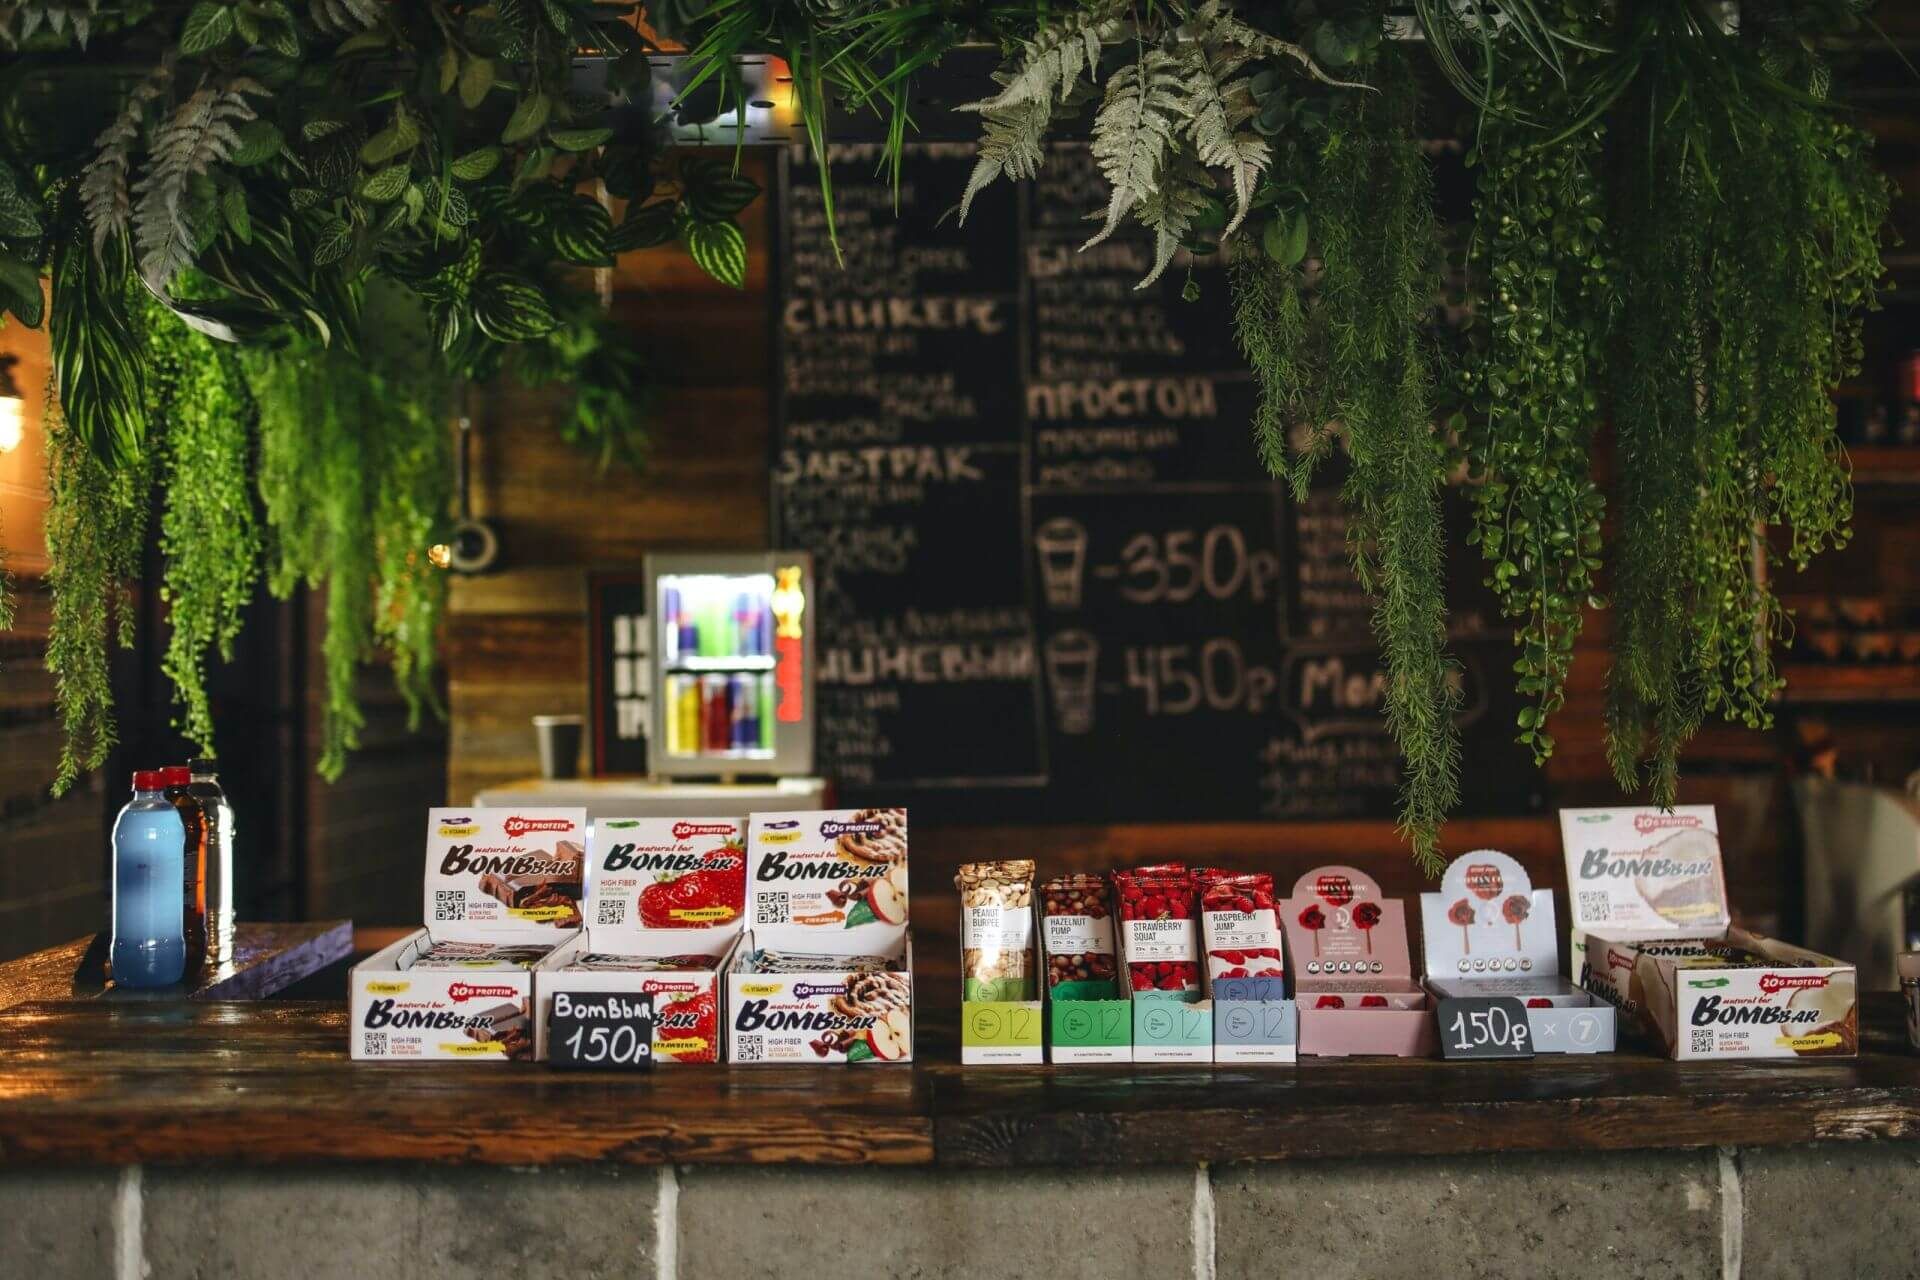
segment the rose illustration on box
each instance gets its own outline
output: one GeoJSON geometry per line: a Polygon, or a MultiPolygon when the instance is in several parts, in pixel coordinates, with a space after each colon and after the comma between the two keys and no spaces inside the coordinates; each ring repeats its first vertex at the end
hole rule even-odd
{"type": "Polygon", "coordinates": [[[1353,908],[1351,916],[1355,927],[1361,930],[1365,936],[1367,954],[1372,955],[1372,931],[1379,923],[1382,917],[1381,909],[1377,903],[1363,902],[1353,908]]]}

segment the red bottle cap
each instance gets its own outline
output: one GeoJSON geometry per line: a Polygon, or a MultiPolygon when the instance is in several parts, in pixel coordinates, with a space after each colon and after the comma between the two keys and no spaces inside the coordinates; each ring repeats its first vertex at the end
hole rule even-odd
{"type": "Polygon", "coordinates": [[[169,787],[190,785],[192,780],[191,770],[185,766],[169,766],[160,771],[163,786],[169,787]]]}
{"type": "Polygon", "coordinates": [[[140,770],[133,773],[133,786],[135,790],[156,790],[165,785],[163,771],[159,770],[140,770]]]}

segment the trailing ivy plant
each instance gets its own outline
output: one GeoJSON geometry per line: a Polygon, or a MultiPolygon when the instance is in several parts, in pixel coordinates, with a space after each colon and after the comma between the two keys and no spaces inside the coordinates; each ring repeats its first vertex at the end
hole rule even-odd
{"type": "Polygon", "coordinates": [[[1521,34],[1505,30],[1486,47],[1486,67],[1506,71],[1482,88],[1485,115],[1472,156],[1480,176],[1470,254],[1480,305],[1479,348],[1461,377],[1472,410],[1454,419],[1471,467],[1474,522],[1468,540],[1479,545],[1491,569],[1487,581],[1506,616],[1517,620],[1518,739],[1544,764],[1556,744],[1546,725],[1561,706],[1585,607],[1599,607],[1604,497],[1593,477],[1592,452],[1603,413],[1601,381],[1616,299],[1604,174],[1607,134],[1598,120],[1554,137],[1542,122],[1574,119],[1565,62],[1583,67],[1600,26],[1600,5],[1591,5],[1583,22],[1569,19],[1558,33],[1568,47],[1559,66],[1534,57],[1521,34]]]}
{"type": "MultiPolygon", "coordinates": [[[[692,50],[692,85],[742,109],[741,54],[783,56],[823,183],[831,112],[876,111],[888,122],[884,161],[897,177],[918,74],[962,40],[989,40],[1006,52],[980,116],[979,162],[955,201],[961,218],[986,184],[1036,175],[1050,131],[1091,111],[1091,149],[1108,186],[1093,243],[1137,223],[1154,238],[1150,283],[1185,254],[1227,254],[1236,332],[1262,393],[1253,428],[1263,462],[1303,495],[1321,462],[1340,452],[1355,571],[1378,598],[1374,623],[1388,670],[1387,717],[1408,763],[1401,824],[1423,862],[1456,795],[1458,675],[1447,656],[1440,489],[1462,457],[1492,589],[1516,628],[1520,739],[1545,760],[1585,609],[1612,603],[1609,751],[1621,783],[1672,802],[1681,748],[1709,713],[1761,725],[1780,680],[1771,649],[1790,627],[1764,572],[1774,556],[1796,564],[1845,538],[1851,498],[1828,390],[1858,363],[1860,314],[1873,304],[1888,195],[1863,135],[1833,106],[1820,38],[1861,22],[1867,0],[1754,0],[1733,31],[1710,0],[1415,0],[1426,52],[1470,106],[1478,195],[1466,265],[1473,340],[1456,380],[1433,337],[1441,259],[1412,50],[1389,43],[1384,0],[928,0],[661,0],[648,16],[692,50]],[[1615,455],[1604,492],[1593,459],[1610,441],[1615,455]],[[1460,392],[1447,425],[1440,390],[1460,392]]],[[[62,779],[96,762],[113,736],[105,666],[121,580],[136,569],[152,478],[208,469],[222,492],[169,501],[160,518],[170,604],[181,615],[168,670],[187,683],[230,638],[253,544],[272,588],[328,587],[326,770],[336,770],[362,727],[350,692],[357,664],[384,649],[416,710],[432,707],[432,638],[443,585],[423,557],[446,512],[443,413],[453,380],[506,374],[574,390],[560,430],[606,463],[642,457],[643,365],[571,276],[633,250],[677,243],[718,280],[740,287],[748,264],[738,218],[758,193],[729,161],[669,154],[662,121],[624,122],[609,106],[646,98],[650,45],[625,5],[579,0],[216,0],[103,7],[94,0],[0,2],[0,31],[34,86],[0,105],[0,309],[50,331],[61,408],[52,435],[55,667],[70,738],[62,779]],[[217,526],[240,465],[254,469],[259,520],[217,526]],[[578,93],[573,62],[581,50],[603,54],[611,93],[578,93]],[[244,346],[244,376],[180,325],[244,346]]],[[[207,727],[197,684],[180,695],[191,731],[207,727]]]]}

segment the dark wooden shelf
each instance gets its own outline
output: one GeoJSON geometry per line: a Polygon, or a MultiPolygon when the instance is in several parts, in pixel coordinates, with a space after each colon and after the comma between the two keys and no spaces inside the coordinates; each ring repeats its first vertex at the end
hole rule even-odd
{"type": "Polygon", "coordinates": [[[1846,664],[1791,663],[1783,665],[1780,671],[1786,683],[1780,694],[1782,703],[1796,704],[1920,701],[1920,663],[1846,664]]]}
{"type": "Polygon", "coordinates": [[[1900,485],[1920,483],[1920,445],[1857,445],[1846,448],[1852,467],[1853,480],[1857,486],[1874,485],[1900,485]]]}
{"type": "Polygon", "coordinates": [[[354,1064],[347,1059],[346,1011],[335,1002],[34,1002],[0,1013],[0,1164],[219,1161],[420,1161],[525,1165],[589,1161],[634,1163],[1145,1164],[1508,1151],[1647,1149],[1920,1137],[1920,1058],[1907,1051],[1897,997],[1876,994],[1864,1003],[1863,1053],[1856,1060],[1676,1063],[1643,1052],[1514,1063],[1310,1059],[1291,1067],[959,1067],[950,1012],[923,1016],[914,1067],[661,1068],[649,1076],[559,1072],[528,1064],[354,1064]]]}
{"type": "Polygon", "coordinates": [[[350,920],[299,923],[237,923],[232,960],[217,971],[202,972],[181,986],[150,991],[120,990],[109,984],[106,966],[109,935],[103,932],[0,965],[0,1009],[26,1001],[93,999],[164,1001],[181,999],[228,1000],[258,999],[283,989],[349,955],[354,935],[350,920]]]}

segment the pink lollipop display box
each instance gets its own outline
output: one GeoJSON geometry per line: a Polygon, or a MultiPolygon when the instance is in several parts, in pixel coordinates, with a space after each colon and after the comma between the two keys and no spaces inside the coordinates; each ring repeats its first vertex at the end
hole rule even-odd
{"type": "Polygon", "coordinates": [[[1532,887],[1524,867],[1503,852],[1480,850],[1460,856],[1449,865],[1436,891],[1421,894],[1427,986],[1437,1002],[1466,997],[1513,997],[1526,1008],[1531,1050],[1536,1053],[1594,1053],[1614,1050],[1616,1039],[1615,1010],[1560,973],[1553,892],[1532,887]]]}
{"type": "Polygon", "coordinates": [[[1376,880],[1348,866],[1325,866],[1302,875],[1278,907],[1285,934],[1298,1011],[1299,1054],[1307,1056],[1430,1056],[1437,1051],[1437,1036],[1428,993],[1413,977],[1404,903],[1383,898],[1376,880]]]}

